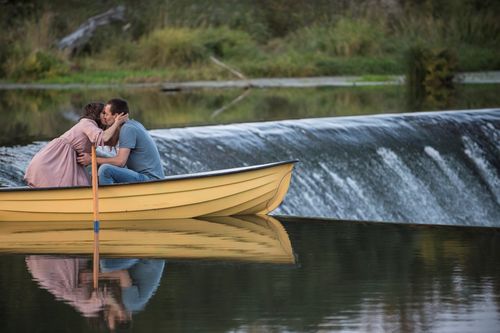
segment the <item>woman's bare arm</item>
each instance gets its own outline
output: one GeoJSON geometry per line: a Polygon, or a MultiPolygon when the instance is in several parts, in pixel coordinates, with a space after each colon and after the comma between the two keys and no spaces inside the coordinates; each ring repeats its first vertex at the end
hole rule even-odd
{"type": "Polygon", "coordinates": [[[114,122],[110,127],[103,131],[103,138],[104,142],[106,142],[110,140],[113,136],[115,132],[119,129],[121,125],[129,119],[128,114],[120,113],[117,117],[114,122]]]}

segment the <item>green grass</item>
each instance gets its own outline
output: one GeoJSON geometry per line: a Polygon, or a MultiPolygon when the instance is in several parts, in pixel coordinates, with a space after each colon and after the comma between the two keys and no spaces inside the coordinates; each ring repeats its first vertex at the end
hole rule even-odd
{"type": "Polygon", "coordinates": [[[127,69],[105,70],[87,70],[69,73],[63,76],[59,76],[42,79],[30,82],[57,84],[82,83],[80,84],[119,84],[142,83],[158,83],[168,81],[208,80],[217,80],[234,79],[235,77],[223,69],[210,65],[196,67],[186,68],[143,69],[127,69]]]}
{"type": "Polygon", "coordinates": [[[146,82],[158,82],[169,78],[169,70],[119,70],[97,71],[88,70],[86,71],[70,73],[63,76],[47,78],[37,81],[40,83],[55,83],[59,84],[74,83],[92,84],[113,83],[123,83],[146,82]]]}
{"type": "Polygon", "coordinates": [[[360,79],[355,80],[355,82],[389,82],[394,81],[394,77],[393,76],[383,75],[364,75],[359,78],[360,79]]]}

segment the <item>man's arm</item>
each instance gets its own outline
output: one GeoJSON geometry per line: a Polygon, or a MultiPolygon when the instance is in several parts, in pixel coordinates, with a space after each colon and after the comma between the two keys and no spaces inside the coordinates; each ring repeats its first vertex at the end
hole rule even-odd
{"type": "MultiPolygon", "coordinates": [[[[130,148],[119,148],[117,156],[111,157],[97,157],[97,164],[109,164],[121,167],[123,167],[126,165],[130,152],[130,148]]],[[[91,164],[91,155],[87,153],[81,153],[77,158],[78,163],[83,165],[87,165],[91,164]]]]}

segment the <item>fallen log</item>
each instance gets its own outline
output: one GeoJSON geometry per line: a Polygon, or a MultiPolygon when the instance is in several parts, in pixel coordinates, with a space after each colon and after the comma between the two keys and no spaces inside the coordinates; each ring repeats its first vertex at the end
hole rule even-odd
{"type": "Polygon", "coordinates": [[[92,17],[82,24],[73,32],[60,40],[57,45],[60,50],[63,50],[72,54],[76,54],[88,41],[93,35],[96,29],[101,26],[106,25],[114,21],[124,21],[125,7],[121,5],[100,14],[92,17]]]}

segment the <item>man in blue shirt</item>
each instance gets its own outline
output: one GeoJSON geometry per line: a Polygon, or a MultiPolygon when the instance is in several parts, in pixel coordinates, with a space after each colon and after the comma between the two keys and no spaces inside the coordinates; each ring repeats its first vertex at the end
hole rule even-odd
{"type": "MultiPolygon", "coordinates": [[[[119,147],[117,155],[113,157],[97,157],[97,163],[100,164],[98,175],[99,175],[99,184],[138,182],[164,178],[164,174],[160,156],[155,143],[147,131],[142,124],[134,120],[128,120],[122,126],[120,130],[118,143],[119,147]]],[[[108,101],[105,106],[101,119],[105,125],[111,126],[120,113],[129,114],[128,103],[124,100],[116,98],[108,101]]],[[[79,163],[86,165],[91,164],[91,158],[89,154],[83,154],[78,157],[79,163]]]]}

